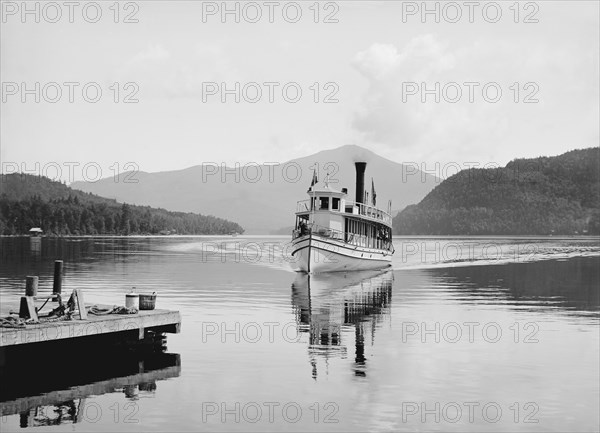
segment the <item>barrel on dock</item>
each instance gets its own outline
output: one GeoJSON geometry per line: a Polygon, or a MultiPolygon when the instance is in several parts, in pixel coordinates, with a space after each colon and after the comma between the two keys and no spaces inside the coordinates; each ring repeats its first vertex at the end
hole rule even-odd
{"type": "Polygon", "coordinates": [[[156,297],[156,292],[151,293],[153,294],[140,294],[139,297],[139,309],[142,310],[153,310],[155,309],[156,297]]]}

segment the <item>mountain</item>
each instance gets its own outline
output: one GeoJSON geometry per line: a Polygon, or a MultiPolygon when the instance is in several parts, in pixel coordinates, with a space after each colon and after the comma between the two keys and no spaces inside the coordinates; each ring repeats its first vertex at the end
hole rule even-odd
{"type": "Polygon", "coordinates": [[[600,234],[600,147],[574,150],[558,156],[514,160],[502,168],[464,170],[445,180],[432,191],[417,205],[408,206],[393,219],[395,233],[407,235],[528,235],[567,234],[600,234]]]}
{"type": "Polygon", "coordinates": [[[147,205],[185,212],[199,212],[237,221],[251,234],[270,234],[294,224],[294,214],[297,201],[307,199],[307,193],[313,174],[313,168],[318,168],[318,180],[323,181],[328,170],[331,185],[339,189],[347,187],[350,199],[354,200],[355,178],[354,161],[367,161],[365,187],[370,193],[373,176],[379,208],[387,209],[388,200],[392,200],[393,207],[396,211],[422,199],[439,182],[436,177],[381,157],[366,149],[351,144],[276,165],[262,164],[248,164],[236,167],[228,167],[206,163],[183,170],[153,173],[123,173],[117,179],[107,178],[94,183],[78,182],[71,184],[73,188],[130,203],[147,205]],[[137,180],[137,183],[126,182],[127,178],[137,180]]]}
{"type": "Polygon", "coordinates": [[[163,209],[129,205],[95,195],[74,190],[63,184],[44,177],[17,173],[8,175],[0,175],[0,235],[26,234],[33,227],[41,227],[46,234],[64,235],[129,234],[158,234],[167,232],[181,234],[219,234],[242,233],[243,229],[238,224],[218,218],[188,213],[169,212],[163,209]]]}

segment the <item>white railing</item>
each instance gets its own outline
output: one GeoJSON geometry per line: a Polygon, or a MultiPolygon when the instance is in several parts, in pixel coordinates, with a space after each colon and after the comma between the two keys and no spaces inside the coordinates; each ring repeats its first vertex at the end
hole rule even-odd
{"type": "Polygon", "coordinates": [[[366,236],[358,234],[341,231],[313,224],[308,224],[304,230],[292,230],[292,240],[310,233],[325,238],[341,241],[348,244],[369,248],[378,249],[393,250],[393,245],[390,239],[384,239],[378,238],[377,241],[366,236]]]}
{"type": "MultiPolygon", "coordinates": [[[[392,216],[386,212],[373,206],[365,204],[346,201],[345,204],[346,207],[351,206],[358,206],[358,214],[376,220],[381,221],[389,225],[393,224],[392,223],[392,216]]],[[[297,202],[297,207],[296,212],[311,212],[311,199],[305,199],[297,202]]],[[[344,212],[343,208],[340,212],[344,212]]]]}
{"type": "Polygon", "coordinates": [[[350,202],[346,201],[346,206],[352,205],[353,206],[358,206],[360,215],[366,216],[373,219],[380,220],[384,222],[389,225],[393,224],[392,223],[392,219],[391,215],[384,211],[373,206],[361,203],[350,202]]]}

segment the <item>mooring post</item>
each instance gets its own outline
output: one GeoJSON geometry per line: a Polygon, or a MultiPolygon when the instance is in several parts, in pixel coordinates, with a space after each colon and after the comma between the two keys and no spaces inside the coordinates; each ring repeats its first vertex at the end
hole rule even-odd
{"type": "Polygon", "coordinates": [[[37,296],[38,287],[38,283],[39,281],[38,276],[27,276],[26,278],[26,282],[25,295],[34,297],[37,296]]]}
{"type": "Polygon", "coordinates": [[[55,263],[54,271],[53,294],[61,294],[62,288],[63,266],[63,261],[61,260],[56,260],[55,263]]]}
{"type": "Polygon", "coordinates": [[[25,296],[21,298],[20,302],[19,315],[20,318],[29,319],[29,318],[37,322],[39,321],[33,297],[25,296]]]}

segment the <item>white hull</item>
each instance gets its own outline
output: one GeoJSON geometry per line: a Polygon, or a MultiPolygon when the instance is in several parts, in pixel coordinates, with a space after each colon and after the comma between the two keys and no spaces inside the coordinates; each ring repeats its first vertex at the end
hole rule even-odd
{"type": "Polygon", "coordinates": [[[382,269],[391,266],[392,252],[385,250],[367,248],[316,235],[308,235],[292,240],[292,266],[298,271],[309,273],[337,272],[382,269]]]}

